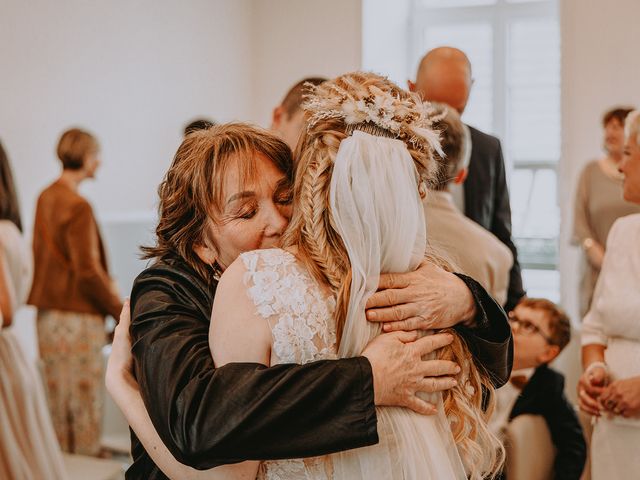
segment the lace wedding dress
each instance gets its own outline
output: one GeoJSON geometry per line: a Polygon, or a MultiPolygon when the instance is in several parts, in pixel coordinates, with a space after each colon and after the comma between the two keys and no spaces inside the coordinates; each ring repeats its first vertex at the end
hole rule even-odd
{"type": "MultiPolygon", "coordinates": [[[[335,307],[335,300],[331,295],[321,291],[316,282],[298,265],[295,257],[289,252],[279,249],[269,249],[245,253],[240,256],[247,271],[244,280],[248,294],[255,305],[258,313],[269,323],[273,337],[271,355],[271,365],[290,363],[303,364],[318,360],[336,358],[336,335],[333,322],[327,320],[333,318],[335,307]]],[[[302,459],[266,461],[261,464],[257,478],[263,480],[287,480],[292,479],[313,480],[333,479],[331,456],[302,459]]]]}
{"type": "MultiPolygon", "coordinates": [[[[278,248],[245,253],[240,256],[246,269],[244,281],[248,296],[253,302],[259,315],[267,321],[273,334],[271,357],[271,365],[286,363],[302,364],[323,359],[335,359],[337,355],[335,325],[333,319],[336,299],[315,281],[291,253],[278,248]]],[[[415,416],[417,428],[427,428],[428,446],[424,451],[417,452],[404,442],[412,440],[411,433],[394,430],[394,425],[386,420],[386,412],[393,410],[405,410],[396,408],[377,408],[380,444],[339,454],[302,459],[266,461],[261,464],[257,478],[261,480],[396,479],[453,479],[466,478],[440,402],[440,413],[430,417],[415,415],[407,411],[407,416],[415,416]],[[417,456],[415,465],[423,465],[408,471],[405,465],[414,463],[405,456],[417,456]]]]}

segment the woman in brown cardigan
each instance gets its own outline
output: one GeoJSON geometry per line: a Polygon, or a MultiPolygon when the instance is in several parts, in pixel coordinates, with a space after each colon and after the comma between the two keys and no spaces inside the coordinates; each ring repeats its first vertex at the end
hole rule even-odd
{"type": "Polygon", "coordinates": [[[100,163],[98,143],[92,135],[79,129],[71,129],[62,134],[56,151],[64,169],[60,177],[40,194],[37,204],[33,236],[34,278],[28,303],[38,308],[37,326],[40,355],[43,361],[49,404],[59,442],[64,451],[92,455],[98,454],[100,449],[100,429],[102,409],[102,365],[101,350],[105,342],[104,318],[107,314],[117,318],[123,304],[108,273],[105,251],[91,206],[78,192],[78,185],[87,178],[93,178],[100,163]]]}

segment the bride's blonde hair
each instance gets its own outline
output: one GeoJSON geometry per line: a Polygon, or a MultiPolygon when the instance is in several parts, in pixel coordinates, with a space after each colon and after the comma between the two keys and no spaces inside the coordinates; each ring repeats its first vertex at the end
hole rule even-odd
{"type": "MultiPolygon", "coordinates": [[[[329,197],[330,186],[334,163],[341,141],[348,137],[352,124],[361,121],[403,140],[414,162],[421,181],[416,187],[421,189],[437,181],[438,166],[433,153],[435,133],[424,126],[431,123],[424,117],[428,109],[417,96],[401,89],[384,77],[369,73],[356,72],[344,75],[315,87],[306,103],[307,127],[300,138],[294,157],[296,161],[294,210],[290,224],[283,237],[283,246],[297,246],[299,257],[316,280],[329,285],[336,298],[336,330],[338,342],[341,337],[347,315],[351,284],[351,266],[346,249],[332,219],[329,197]],[[357,104],[368,110],[368,116],[360,114],[361,118],[344,118],[344,111],[338,112],[330,106],[342,106],[345,101],[365,102],[357,104]],[[385,106],[375,103],[382,97],[390,101],[385,106]],[[373,97],[371,91],[381,93],[373,97]]],[[[500,469],[504,460],[504,450],[499,440],[489,431],[486,421],[493,408],[494,389],[486,371],[479,365],[473,364],[468,346],[455,330],[447,329],[454,337],[453,344],[438,351],[438,358],[454,361],[462,367],[457,386],[443,393],[444,407],[465,467],[475,479],[495,475],[500,469]],[[483,399],[489,399],[489,405],[483,405],[483,399]]],[[[446,268],[432,255],[431,260],[446,268]]]]}

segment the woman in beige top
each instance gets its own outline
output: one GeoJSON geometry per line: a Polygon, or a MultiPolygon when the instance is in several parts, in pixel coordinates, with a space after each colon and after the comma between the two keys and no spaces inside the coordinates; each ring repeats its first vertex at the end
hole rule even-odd
{"type": "Polygon", "coordinates": [[[40,194],[37,204],[33,236],[34,278],[28,303],[38,308],[37,326],[40,355],[43,362],[50,409],[58,439],[64,451],[96,456],[100,449],[100,429],[102,413],[102,348],[106,342],[104,318],[107,314],[118,318],[122,303],[108,274],[105,251],[91,205],[78,193],[78,187],[85,179],[93,177],[100,163],[98,142],[92,135],[79,129],[71,129],[63,134],[58,144],[57,153],[63,167],[61,176],[40,194]]]}
{"type": "Polygon", "coordinates": [[[15,314],[24,303],[31,282],[32,262],[31,254],[21,232],[21,220],[13,178],[6,154],[0,144],[0,479],[40,479],[63,480],[67,478],[60,449],[52,425],[41,380],[34,363],[27,358],[11,327],[15,314]]]}
{"type": "Polygon", "coordinates": [[[584,259],[580,289],[580,307],[581,319],[589,309],[595,286],[602,264],[609,231],[616,219],[631,214],[640,212],[640,207],[623,199],[622,192],[622,174],[617,170],[623,155],[624,135],[624,121],[631,108],[615,108],[605,113],[603,117],[605,155],[600,159],[589,162],[582,172],[578,184],[575,205],[573,243],[582,247],[584,254],[584,259]]]}

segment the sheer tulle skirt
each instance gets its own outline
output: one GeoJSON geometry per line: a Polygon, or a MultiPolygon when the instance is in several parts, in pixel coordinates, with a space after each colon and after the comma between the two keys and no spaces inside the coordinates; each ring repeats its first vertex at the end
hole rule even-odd
{"type": "Polygon", "coordinates": [[[10,329],[0,330],[0,478],[16,480],[45,479],[57,480],[67,478],[64,468],[62,456],[53,428],[41,379],[35,368],[26,358],[18,342],[10,329]]]}

